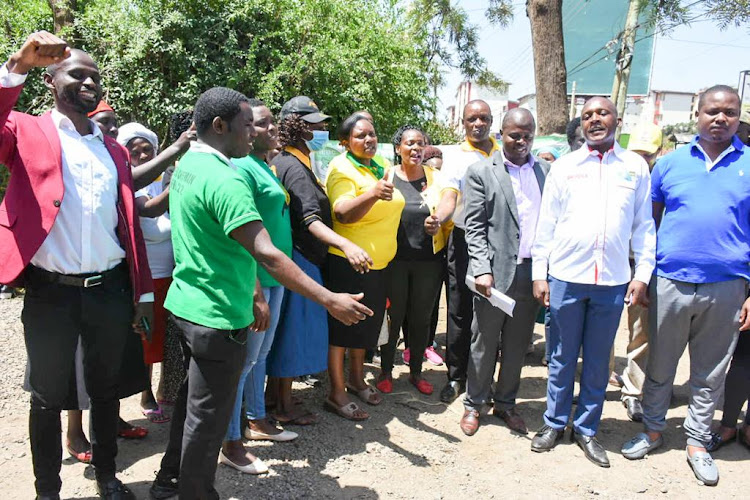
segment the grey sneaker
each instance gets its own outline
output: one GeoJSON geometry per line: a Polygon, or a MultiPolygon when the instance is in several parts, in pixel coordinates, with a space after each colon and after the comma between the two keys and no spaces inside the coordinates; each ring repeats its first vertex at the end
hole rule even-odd
{"type": "Polygon", "coordinates": [[[660,436],[659,438],[652,442],[646,433],[640,433],[624,444],[621,450],[621,454],[626,458],[631,460],[640,459],[659,447],[663,444],[663,438],[660,436]]]}
{"type": "Polygon", "coordinates": [[[686,448],[687,460],[695,475],[695,477],[705,485],[710,486],[715,486],[719,480],[719,472],[717,467],[710,454],[706,452],[694,452],[692,458],[686,448]]]}

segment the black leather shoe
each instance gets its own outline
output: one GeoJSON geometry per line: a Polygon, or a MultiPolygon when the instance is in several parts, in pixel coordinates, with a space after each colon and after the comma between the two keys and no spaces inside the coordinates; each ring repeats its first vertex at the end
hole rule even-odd
{"type": "Polygon", "coordinates": [[[552,450],[555,446],[562,438],[564,434],[564,430],[558,431],[547,425],[544,425],[537,433],[532,440],[531,445],[531,450],[535,452],[544,452],[552,450]]]}
{"type": "Polygon", "coordinates": [[[117,479],[113,479],[105,482],[101,482],[97,481],[97,491],[100,497],[101,498],[109,500],[136,500],[135,496],[122,482],[117,479]]]}
{"type": "Polygon", "coordinates": [[[623,400],[623,405],[625,406],[628,417],[631,421],[638,422],[642,422],[643,418],[643,409],[640,400],[634,397],[628,397],[623,400]]]}
{"type": "Polygon", "coordinates": [[[608,459],[606,451],[594,436],[589,437],[574,431],[571,434],[571,441],[576,443],[584,452],[586,457],[593,463],[601,467],[606,468],[610,468],[610,463],[608,459]]]}
{"type": "Polygon", "coordinates": [[[48,494],[37,494],[35,498],[37,499],[35,500],[60,500],[60,497],[58,493],[52,493],[48,494]]]}
{"type": "Polygon", "coordinates": [[[179,484],[177,478],[167,477],[162,477],[158,473],[149,491],[151,500],[165,500],[177,496],[179,492],[179,484]]]}
{"type": "Polygon", "coordinates": [[[440,393],[440,399],[442,402],[450,404],[465,390],[465,383],[460,381],[451,380],[443,388],[440,393]]]}

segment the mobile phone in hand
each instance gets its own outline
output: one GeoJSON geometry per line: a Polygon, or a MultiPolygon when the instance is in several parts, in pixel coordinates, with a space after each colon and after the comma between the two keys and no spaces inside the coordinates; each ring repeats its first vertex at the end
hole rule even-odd
{"type": "Polygon", "coordinates": [[[145,333],[146,340],[151,343],[152,336],[152,332],[149,321],[148,320],[144,315],[140,320],[140,324],[143,329],[145,333]]]}

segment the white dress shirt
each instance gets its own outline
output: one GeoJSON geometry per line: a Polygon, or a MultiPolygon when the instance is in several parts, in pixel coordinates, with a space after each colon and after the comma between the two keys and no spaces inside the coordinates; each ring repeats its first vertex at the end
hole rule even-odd
{"type": "Polygon", "coordinates": [[[64,194],[57,217],[48,235],[30,263],[45,270],[66,274],[94,273],[112,269],[124,259],[127,254],[121,247],[116,234],[117,223],[118,175],[115,165],[105,146],[100,129],[91,121],[93,133],[81,136],[76,130],[71,120],[54,109],[51,115],[60,137],[62,153],[64,194]]]}
{"type": "Polygon", "coordinates": [[[532,249],[532,280],[546,280],[548,275],[560,280],[575,283],[611,286],[630,282],[629,250],[632,246],[635,263],[634,279],[648,284],[655,265],[655,251],[656,239],[651,207],[649,167],[641,157],[616,145],[603,155],[585,146],[561,158],[554,163],[546,179],[535,240],[532,249]]]}
{"type": "Polygon", "coordinates": [[[521,166],[516,165],[504,157],[504,163],[510,176],[516,202],[519,221],[520,235],[518,257],[518,263],[527,258],[531,258],[531,248],[535,237],[536,227],[538,220],[542,196],[540,187],[534,169],[535,159],[533,155],[529,155],[527,163],[521,166]]]}
{"type": "MultiPolygon", "coordinates": [[[[47,237],[31,260],[32,265],[50,271],[65,274],[78,274],[102,272],[114,268],[127,256],[120,244],[116,231],[118,222],[117,203],[119,194],[117,169],[104,143],[102,132],[94,122],[90,121],[92,134],[80,135],[69,118],[53,109],[51,115],[59,136],[62,154],[62,172],[64,192],[56,219],[47,237]]],[[[8,72],[4,64],[0,69],[0,86],[7,88],[24,84],[26,76],[8,72]]],[[[140,302],[153,302],[153,293],[141,295],[140,302]]]]}

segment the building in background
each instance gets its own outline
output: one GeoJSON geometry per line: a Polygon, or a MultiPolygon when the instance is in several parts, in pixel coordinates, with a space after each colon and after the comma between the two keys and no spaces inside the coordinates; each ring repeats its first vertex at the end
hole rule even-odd
{"type": "Polygon", "coordinates": [[[449,125],[455,129],[459,134],[463,134],[463,110],[467,103],[473,100],[480,99],[486,101],[489,105],[492,111],[493,117],[493,123],[491,129],[492,136],[496,138],[499,137],[500,129],[500,125],[505,114],[510,109],[518,107],[518,101],[510,100],[508,97],[507,87],[504,91],[499,91],[487,88],[470,81],[464,81],[459,86],[456,92],[455,102],[447,108],[447,113],[449,121],[449,125]]]}

